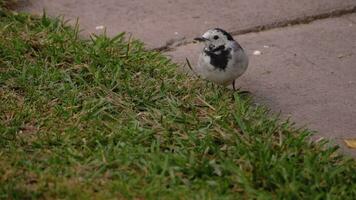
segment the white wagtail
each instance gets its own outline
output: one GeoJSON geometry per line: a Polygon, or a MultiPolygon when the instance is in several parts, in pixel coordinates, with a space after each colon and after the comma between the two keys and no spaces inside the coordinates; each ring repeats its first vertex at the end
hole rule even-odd
{"type": "Polygon", "coordinates": [[[195,71],[204,78],[218,84],[226,86],[232,84],[234,91],[235,89],[235,80],[243,74],[246,70],[248,66],[248,58],[241,46],[236,42],[230,34],[223,30],[219,28],[215,28],[207,31],[200,37],[194,39],[197,41],[204,42],[204,47],[200,55],[195,71]]]}

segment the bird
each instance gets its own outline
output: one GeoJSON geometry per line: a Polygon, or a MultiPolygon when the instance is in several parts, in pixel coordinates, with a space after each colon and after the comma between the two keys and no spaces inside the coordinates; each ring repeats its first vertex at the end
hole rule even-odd
{"type": "Polygon", "coordinates": [[[194,38],[194,40],[200,42],[204,43],[204,47],[201,52],[199,56],[197,64],[194,71],[203,78],[211,81],[217,84],[225,86],[232,84],[233,89],[236,90],[235,85],[235,80],[241,76],[246,70],[248,66],[249,62],[248,57],[243,49],[238,42],[235,41],[231,35],[226,31],[220,28],[214,28],[208,30],[200,37],[194,38]]]}

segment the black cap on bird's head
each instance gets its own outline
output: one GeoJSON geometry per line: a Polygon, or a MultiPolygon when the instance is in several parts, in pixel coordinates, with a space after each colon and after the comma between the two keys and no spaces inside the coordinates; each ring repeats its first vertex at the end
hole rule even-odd
{"type": "Polygon", "coordinates": [[[218,28],[214,28],[216,29],[212,29],[223,34],[227,39],[227,40],[234,41],[233,37],[227,32],[225,30],[218,28]]]}
{"type": "Polygon", "coordinates": [[[227,32],[224,30],[220,28],[215,28],[207,31],[200,37],[195,38],[193,39],[199,42],[201,42],[212,41],[222,39],[228,41],[234,41],[233,37],[227,32]]]}
{"type": "Polygon", "coordinates": [[[205,49],[213,50],[226,49],[228,45],[232,43],[230,42],[235,42],[233,38],[229,33],[222,29],[218,28],[214,28],[207,31],[200,37],[194,39],[194,40],[199,42],[203,42],[205,46],[205,49]]]}

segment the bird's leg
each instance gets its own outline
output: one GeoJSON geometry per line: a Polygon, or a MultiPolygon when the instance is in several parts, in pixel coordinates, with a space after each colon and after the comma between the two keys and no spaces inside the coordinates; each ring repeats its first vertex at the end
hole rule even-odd
{"type": "Polygon", "coordinates": [[[232,83],[233,89],[235,91],[236,91],[235,84],[235,78],[232,83]]]}
{"type": "Polygon", "coordinates": [[[243,91],[245,90],[241,91],[240,88],[236,89],[235,85],[235,81],[234,79],[232,83],[233,89],[235,92],[236,90],[238,94],[250,94],[250,92],[248,91],[243,91]]]}

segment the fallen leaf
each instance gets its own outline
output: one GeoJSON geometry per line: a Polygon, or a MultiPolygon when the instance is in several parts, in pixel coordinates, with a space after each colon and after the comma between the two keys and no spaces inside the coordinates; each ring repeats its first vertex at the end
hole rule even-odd
{"type": "Polygon", "coordinates": [[[344,141],[349,148],[356,149],[356,139],[345,139],[344,141]]]}
{"type": "Polygon", "coordinates": [[[338,54],[338,56],[336,56],[340,59],[347,57],[352,56],[352,53],[347,53],[349,54],[338,54]]]}
{"type": "Polygon", "coordinates": [[[341,58],[345,57],[345,55],[344,54],[340,54],[336,57],[341,58]]]}

